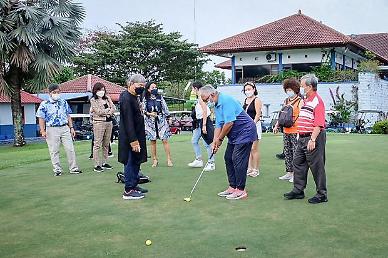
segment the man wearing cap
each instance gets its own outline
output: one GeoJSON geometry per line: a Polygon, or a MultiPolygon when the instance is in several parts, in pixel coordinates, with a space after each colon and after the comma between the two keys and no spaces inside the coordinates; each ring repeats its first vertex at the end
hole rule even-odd
{"type": "Polygon", "coordinates": [[[54,176],[62,176],[62,167],[61,167],[59,154],[60,148],[60,144],[62,143],[66,152],[69,166],[70,174],[78,174],[82,173],[77,164],[74,148],[73,141],[75,134],[71,117],[70,118],[71,109],[66,101],[60,98],[60,92],[59,85],[55,84],[51,84],[48,88],[49,94],[49,100],[42,102],[37,111],[36,116],[38,117],[41,136],[46,139],[53,167],[54,176]]]}

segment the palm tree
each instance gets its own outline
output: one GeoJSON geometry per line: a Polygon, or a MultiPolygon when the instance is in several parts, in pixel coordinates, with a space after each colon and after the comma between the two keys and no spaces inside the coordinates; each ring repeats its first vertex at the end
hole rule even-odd
{"type": "Polygon", "coordinates": [[[70,0],[0,0],[0,93],[4,93],[10,96],[14,129],[14,146],[23,146],[25,143],[23,132],[21,97],[20,93],[21,89],[31,92],[36,92],[45,88],[55,75],[59,72],[61,65],[69,61],[74,54],[75,47],[81,35],[80,27],[79,27],[85,16],[85,11],[81,5],[70,0]]]}

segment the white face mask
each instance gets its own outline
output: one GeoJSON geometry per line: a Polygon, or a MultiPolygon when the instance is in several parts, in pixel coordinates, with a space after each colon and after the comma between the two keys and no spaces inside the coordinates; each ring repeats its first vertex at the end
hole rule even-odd
{"type": "Polygon", "coordinates": [[[105,94],[105,91],[97,91],[96,94],[97,96],[102,98],[105,94]]]}
{"type": "Polygon", "coordinates": [[[292,91],[288,91],[285,93],[289,96],[287,97],[293,98],[296,94],[292,91]]]}
{"type": "Polygon", "coordinates": [[[60,94],[51,94],[51,96],[52,100],[56,101],[60,98],[60,94]]]}
{"type": "Polygon", "coordinates": [[[245,91],[245,95],[248,97],[252,97],[254,94],[254,92],[252,91],[245,91]]]}

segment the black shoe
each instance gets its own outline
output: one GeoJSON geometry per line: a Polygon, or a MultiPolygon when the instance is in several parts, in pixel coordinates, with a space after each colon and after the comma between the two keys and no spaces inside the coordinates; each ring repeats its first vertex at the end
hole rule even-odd
{"type": "Polygon", "coordinates": [[[102,165],[103,170],[104,169],[111,170],[113,167],[110,165],[106,163],[102,165]]]}
{"type": "Polygon", "coordinates": [[[142,193],[147,193],[148,191],[148,190],[139,186],[135,186],[137,187],[133,187],[135,188],[133,189],[142,193]]]}
{"type": "Polygon", "coordinates": [[[283,153],[279,154],[274,155],[279,159],[284,160],[285,158],[285,154],[283,153]]]}
{"type": "Polygon", "coordinates": [[[94,171],[97,172],[102,172],[105,170],[100,166],[96,166],[95,168],[94,166],[94,171]]]}
{"type": "Polygon", "coordinates": [[[62,172],[60,171],[58,171],[54,173],[54,176],[61,176],[62,174],[62,172]]]}
{"type": "Polygon", "coordinates": [[[92,160],[93,159],[93,155],[90,155],[89,158],[89,160],[92,160]]]}
{"type": "Polygon", "coordinates": [[[299,199],[303,199],[305,196],[303,191],[298,193],[297,193],[293,191],[292,191],[288,193],[283,194],[285,195],[284,196],[286,200],[299,199]]]}
{"type": "Polygon", "coordinates": [[[324,202],[328,202],[328,200],[326,196],[315,196],[311,198],[308,201],[308,203],[313,204],[318,204],[324,202]]]}
{"type": "Polygon", "coordinates": [[[77,169],[73,171],[70,171],[70,174],[80,174],[83,172],[81,170],[77,169]]]}

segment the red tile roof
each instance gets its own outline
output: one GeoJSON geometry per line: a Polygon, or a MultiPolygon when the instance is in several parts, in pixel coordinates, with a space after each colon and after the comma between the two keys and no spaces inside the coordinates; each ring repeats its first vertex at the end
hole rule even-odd
{"type": "Polygon", "coordinates": [[[215,54],[268,50],[294,48],[319,47],[340,46],[344,46],[351,38],[299,12],[298,14],[292,15],[270,23],[222,40],[200,48],[204,53],[215,54]]]}
{"type": "Polygon", "coordinates": [[[225,69],[231,69],[231,60],[229,60],[231,59],[227,60],[223,62],[216,65],[215,66],[216,68],[225,69]]]}
{"type": "Polygon", "coordinates": [[[377,33],[375,34],[364,34],[356,35],[352,36],[352,42],[353,42],[362,47],[375,53],[375,54],[388,61],[388,33],[377,33]]]}
{"type": "Polygon", "coordinates": [[[110,82],[99,77],[94,75],[85,75],[83,76],[67,82],[65,82],[59,85],[62,93],[82,93],[91,92],[94,84],[98,82],[103,83],[105,86],[106,90],[108,94],[120,94],[125,88],[117,84],[110,82]]]}
{"type": "MultiPolygon", "coordinates": [[[[39,98],[31,94],[24,91],[21,91],[21,103],[24,104],[38,104],[42,102],[42,99],[39,98]]],[[[9,97],[5,95],[0,95],[0,103],[10,103],[11,101],[9,97]]]]}

